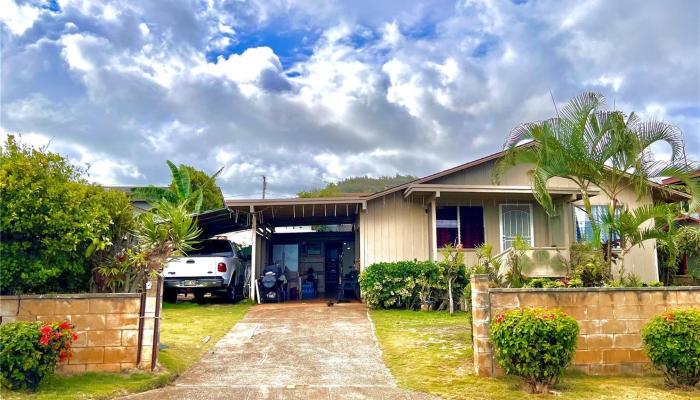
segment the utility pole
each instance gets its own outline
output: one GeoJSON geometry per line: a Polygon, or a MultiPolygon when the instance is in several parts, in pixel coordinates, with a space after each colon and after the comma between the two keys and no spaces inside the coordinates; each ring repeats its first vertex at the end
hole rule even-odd
{"type": "Polygon", "coordinates": [[[266,195],[266,191],[267,185],[266,176],[264,175],[262,175],[262,199],[265,199],[266,195]]]}

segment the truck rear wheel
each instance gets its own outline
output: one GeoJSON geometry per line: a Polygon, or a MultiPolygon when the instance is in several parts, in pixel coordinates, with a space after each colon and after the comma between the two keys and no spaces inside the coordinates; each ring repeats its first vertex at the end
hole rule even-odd
{"type": "Polygon", "coordinates": [[[228,301],[234,303],[237,299],[237,291],[234,284],[228,286],[225,293],[225,297],[228,301]]]}

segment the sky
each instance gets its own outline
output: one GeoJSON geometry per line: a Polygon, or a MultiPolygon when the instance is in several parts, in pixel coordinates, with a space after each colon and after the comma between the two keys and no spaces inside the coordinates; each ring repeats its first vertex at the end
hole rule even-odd
{"type": "MultiPolygon", "coordinates": [[[[423,176],[500,150],[509,131],[521,123],[553,117],[555,108],[583,90],[599,91],[606,97],[608,107],[671,123],[683,130],[690,159],[700,159],[700,2],[695,0],[543,1],[536,0],[466,1],[289,0],[183,1],[178,0],[94,1],[77,0],[25,1],[0,0],[1,33],[0,133],[21,135],[23,141],[64,154],[78,165],[87,167],[90,181],[106,185],[166,184],[169,180],[168,159],[213,173],[224,166],[218,181],[226,197],[260,197],[262,174],[268,177],[268,197],[284,197],[350,176],[408,174],[423,176]]],[[[657,158],[669,157],[670,148],[656,146],[657,158]]]]}

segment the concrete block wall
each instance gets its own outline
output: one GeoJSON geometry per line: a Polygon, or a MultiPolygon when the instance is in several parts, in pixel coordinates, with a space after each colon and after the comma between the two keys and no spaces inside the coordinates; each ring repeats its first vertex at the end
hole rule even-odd
{"type": "Polygon", "coordinates": [[[156,300],[151,293],[146,299],[146,314],[150,319],[144,319],[144,331],[142,341],[142,364],[137,366],[139,321],[141,294],[52,294],[45,295],[0,296],[1,323],[8,323],[14,321],[69,322],[74,325],[78,339],[73,343],[74,355],[69,361],[58,366],[57,372],[66,374],[96,371],[105,371],[116,372],[127,369],[139,368],[148,369],[150,365],[153,336],[153,317],[156,300]]]}
{"type": "Polygon", "coordinates": [[[493,356],[492,345],[488,337],[488,328],[492,317],[501,312],[518,308],[537,307],[560,308],[578,321],[580,330],[573,367],[587,373],[596,375],[619,374],[641,374],[651,368],[643,350],[641,329],[655,315],[674,308],[700,307],[700,287],[636,288],[582,288],[560,289],[512,289],[488,288],[488,278],[484,275],[472,276],[472,308],[474,324],[474,357],[475,369],[480,376],[494,376],[500,373],[493,356]]]}

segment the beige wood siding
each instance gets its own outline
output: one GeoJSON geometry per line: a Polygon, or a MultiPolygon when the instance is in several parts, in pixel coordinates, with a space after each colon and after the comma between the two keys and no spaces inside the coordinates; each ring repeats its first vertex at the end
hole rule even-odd
{"type": "MultiPolygon", "coordinates": [[[[440,184],[450,184],[459,185],[463,184],[474,185],[493,185],[493,171],[496,161],[492,160],[465,170],[459,171],[449,175],[434,179],[425,183],[440,184]]],[[[532,164],[521,164],[509,168],[501,178],[500,185],[509,186],[529,186],[531,182],[527,173],[532,168],[532,164]]],[[[553,187],[576,187],[571,181],[561,178],[555,178],[550,181],[548,186],[553,187]]]]}
{"type": "Polygon", "coordinates": [[[430,214],[425,211],[427,204],[423,204],[423,198],[404,199],[402,193],[394,193],[368,202],[366,211],[360,212],[360,241],[361,269],[374,263],[417,259],[426,261],[429,257],[429,220],[430,214]]]}

